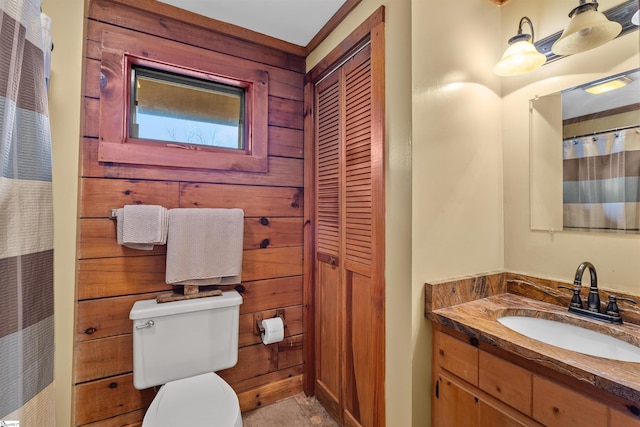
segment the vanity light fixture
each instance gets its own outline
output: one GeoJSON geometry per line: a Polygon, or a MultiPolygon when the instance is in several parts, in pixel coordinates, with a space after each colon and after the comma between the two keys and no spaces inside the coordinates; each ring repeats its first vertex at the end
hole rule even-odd
{"type": "Polygon", "coordinates": [[[508,40],[509,46],[506,50],[500,61],[494,66],[493,71],[496,75],[503,76],[510,76],[522,74],[533,70],[543,65],[546,61],[546,56],[539,52],[534,45],[534,30],[531,20],[525,16],[520,21],[517,34],[508,40]],[[525,22],[528,24],[531,30],[531,35],[527,34],[523,34],[522,27],[525,22]]]}
{"type": "Polygon", "coordinates": [[[626,76],[622,76],[600,82],[587,87],[583,90],[591,94],[597,95],[621,88],[632,82],[630,78],[626,76]]]}
{"type": "Polygon", "coordinates": [[[570,20],[559,39],[552,45],[552,52],[557,55],[569,55],[585,51],[601,45],[613,39],[619,35],[622,30],[621,23],[609,21],[605,15],[597,11],[599,3],[595,0],[589,3],[584,0],[580,0],[580,4],[569,13],[570,20]]]}

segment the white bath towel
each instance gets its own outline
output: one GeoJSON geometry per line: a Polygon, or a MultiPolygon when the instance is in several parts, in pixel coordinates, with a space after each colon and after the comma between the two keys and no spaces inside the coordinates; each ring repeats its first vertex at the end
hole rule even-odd
{"type": "Polygon", "coordinates": [[[226,284],[238,284],[241,280],[244,216],[243,209],[182,208],[169,210],[169,233],[167,241],[166,282],[170,284],[195,285],[226,284]]]}
{"type": "Polygon", "coordinates": [[[161,206],[155,205],[128,205],[116,211],[117,225],[117,238],[119,244],[135,249],[146,250],[152,250],[155,244],[162,245],[166,243],[168,230],[168,216],[167,209],[161,206]]]}

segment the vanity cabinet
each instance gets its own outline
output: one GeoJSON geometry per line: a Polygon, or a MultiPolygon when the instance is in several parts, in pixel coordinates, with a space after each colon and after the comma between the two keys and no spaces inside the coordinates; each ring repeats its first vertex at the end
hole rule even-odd
{"type": "Polygon", "coordinates": [[[436,427],[461,426],[530,426],[569,427],[573,426],[622,427],[640,427],[640,419],[619,411],[581,392],[571,388],[479,348],[476,338],[459,339],[440,330],[433,330],[433,370],[432,425],[436,427]]]}

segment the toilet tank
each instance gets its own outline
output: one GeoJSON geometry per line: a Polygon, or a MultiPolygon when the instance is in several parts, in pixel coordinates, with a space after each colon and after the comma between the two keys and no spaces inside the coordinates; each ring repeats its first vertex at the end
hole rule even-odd
{"type": "Polygon", "coordinates": [[[129,316],[133,323],[133,363],[134,385],[138,390],[164,384],[168,382],[231,367],[237,363],[238,347],[239,307],[243,299],[237,291],[228,291],[219,296],[161,303],[151,300],[137,301],[132,308],[129,316]]]}

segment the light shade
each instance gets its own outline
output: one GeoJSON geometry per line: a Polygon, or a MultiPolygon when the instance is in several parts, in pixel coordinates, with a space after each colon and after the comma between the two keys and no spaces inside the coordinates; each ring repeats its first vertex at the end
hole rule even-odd
{"type": "Polygon", "coordinates": [[[580,6],[573,9],[569,15],[572,18],[566,27],[561,36],[552,46],[552,52],[557,55],[569,55],[585,51],[601,45],[617,37],[620,33],[622,29],[621,23],[613,22],[608,20],[605,15],[597,11],[597,2],[589,3],[585,4],[582,0],[580,6]]]}
{"type": "Polygon", "coordinates": [[[533,70],[543,65],[546,61],[545,55],[541,54],[530,41],[521,40],[515,42],[508,47],[500,61],[494,66],[493,70],[496,75],[505,76],[511,76],[525,73],[533,70]]]}
{"type": "Polygon", "coordinates": [[[522,74],[533,70],[543,65],[546,61],[546,56],[539,52],[533,43],[533,35],[534,31],[532,23],[528,17],[523,17],[520,21],[517,35],[513,37],[509,40],[509,46],[503,55],[501,60],[494,66],[493,71],[496,75],[503,76],[512,76],[522,74]],[[522,33],[522,26],[526,22],[531,28],[532,35],[522,33]]]}
{"type": "Polygon", "coordinates": [[[640,25],[640,10],[638,11],[636,11],[634,15],[632,17],[631,22],[635,25],[640,25]]]}

